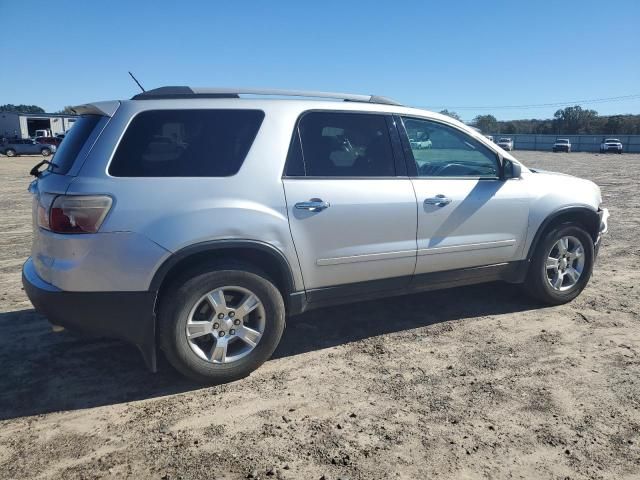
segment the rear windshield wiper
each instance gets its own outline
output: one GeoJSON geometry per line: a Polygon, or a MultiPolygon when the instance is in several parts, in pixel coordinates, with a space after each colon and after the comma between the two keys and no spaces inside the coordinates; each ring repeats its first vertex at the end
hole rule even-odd
{"type": "Polygon", "coordinates": [[[42,160],[42,161],[35,165],[30,171],[30,175],[34,176],[34,177],[38,178],[42,172],[43,171],[39,170],[41,166],[46,165],[47,165],[53,168],[58,168],[58,165],[57,165],[50,161],[46,160],[42,160]]]}

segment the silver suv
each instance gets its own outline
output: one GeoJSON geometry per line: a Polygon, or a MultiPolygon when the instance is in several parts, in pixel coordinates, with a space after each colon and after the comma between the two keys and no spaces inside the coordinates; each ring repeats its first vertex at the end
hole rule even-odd
{"type": "Polygon", "coordinates": [[[269,358],[280,341],[286,317],[327,305],[496,280],[524,284],[526,291],[546,304],[562,304],[578,296],[589,280],[602,233],[607,230],[607,210],[602,208],[600,188],[588,180],[529,169],[477,132],[447,116],[402,106],[384,97],[301,92],[164,87],[137,95],[130,100],[88,104],[74,108],[81,116],[48,166],[29,187],[33,195],[34,238],[32,254],[23,267],[23,285],[35,308],[57,326],[121,338],[138,346],[150,368],[155,371],[158,346],[178,371],[201,382],[226,382],[245,376],[269,358]],[[409,139],[429,139],[430,149],[409,139]]]}

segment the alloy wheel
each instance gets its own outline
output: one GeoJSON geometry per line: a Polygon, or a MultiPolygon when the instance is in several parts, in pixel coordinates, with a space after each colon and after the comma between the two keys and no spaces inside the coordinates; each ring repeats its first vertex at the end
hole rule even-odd
{"type": "Polygon", "coordinates": [[[574,287],[579,281],[584,270],[585,262],[585,249],[579,239],[573,236],[564,236],[555,242],[548,253],[545,265],[545,272],[548,283],[555,291],[566,291],[574,287]]]}
{"type": "Polygon", "coordinates": [[[216,364],[226,364],[234,362],[248,355],[258,344],[264,333],[266,320],[265,308],[257,295],[245,288],[236,286],[224,286],[207,293],[198,300],[190,311],[186,324],[185,333],[189,345],[192,351],[202,359],[208,362],[216,364]]]}

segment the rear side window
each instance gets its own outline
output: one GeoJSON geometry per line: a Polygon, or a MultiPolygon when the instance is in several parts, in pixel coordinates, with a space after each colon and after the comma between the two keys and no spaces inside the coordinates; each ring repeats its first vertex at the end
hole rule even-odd
{"type": "Polygon", "coordinates": [[[323,112],[311,112],[304,115],[298,124],[301,143],[301,151],[307,176],[338,177],[373,177],[396,176],[392,147],[386,121],[383,115],[353,113],[323,112]]]}
{"type": "Polygon", "coordinates": [[[99,115],[83,115],[74,123],[72,128],[67,132],[63,142],[58,146],[53,161],[53,165],[49,166],[49,171],[58,174],[66,174],[71,168],[82,148],[100,121],[103,117],[99,115]]]}
{"type": "Polygon", "coordinates": [[[109,168],[109,174],[118,177],[224,177],[236,174],[240,168],[256,136],[264,117],[264,112],[256,110],[156,110],[139,113],[132,121],[119,145],[109,168]]]}

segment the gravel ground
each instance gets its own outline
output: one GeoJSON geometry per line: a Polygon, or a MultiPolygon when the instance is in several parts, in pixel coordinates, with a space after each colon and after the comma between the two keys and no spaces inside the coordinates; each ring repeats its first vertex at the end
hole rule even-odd
{"type": "Polygon", "coordinates": [[[39,157],[0,158],[0,474],[0,478],[132,478],[185,479],[242,478],[327,479],[518,478],[623,479],[640,478],[640,194],[640,155],[557,154],[515,151],[516,156],[530,166],[574,174],[597,181],[612,215],[610,233],[605,239],[592,281],[584,293],[569,305],[543,309],[522,296],[516,286],[493,284],[389,299],[315,311],[290,320],[282,342],[273,359],[245,380],[206,389],[186,382],[162,360],[160,374],[148,374],[136,349],[116,341],[79,339],[66,332],[53,334],[45,319],[34,313],[20,285],[20,268],[30,249],[30,200],[27,193],[28,170],[39,157]]]}

